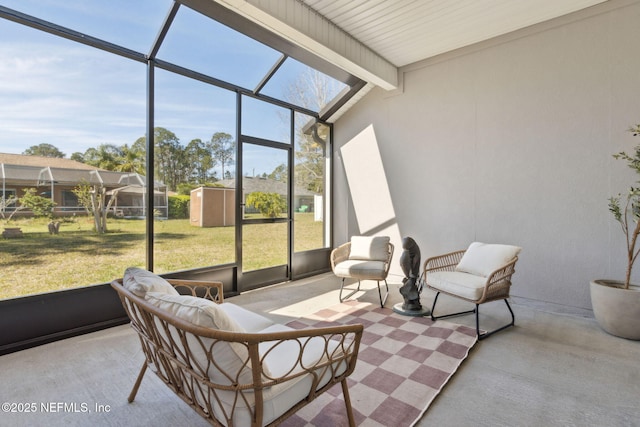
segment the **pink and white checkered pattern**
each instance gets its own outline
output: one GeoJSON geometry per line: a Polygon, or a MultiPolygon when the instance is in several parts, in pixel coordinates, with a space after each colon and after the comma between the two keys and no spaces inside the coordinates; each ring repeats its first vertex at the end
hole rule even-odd
{"type": "MultiPolygon", "coordinates": [[[[476,342],[475,329],[441,320],[434,322],[428,317],[418,317],[404,316],[377,305],[355,301],[346,301],[341,304],[289,323],[291,327],[298,329],[331,325],[360,323],[365,326],[355,371],[348,379],[350,395],[356,423],[363,426],[401,427],[413,425],[424,413],[435,397],[455,372],[476,342]]],[[[300,426],[333,427],[348,425],[341,387],[337,385],[281,424],[288,427],[300,426]]]]}

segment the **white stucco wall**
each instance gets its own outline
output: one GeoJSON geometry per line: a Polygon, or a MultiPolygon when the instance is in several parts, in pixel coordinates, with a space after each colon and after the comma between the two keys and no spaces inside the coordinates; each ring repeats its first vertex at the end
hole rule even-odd
{"type": "Polygon", "coordinates": [[[403,276],[398,264],[401,251],[400,238],[411,235],[420,246],[423,258],[466,247],[473,241],[516,244],[523,247],[511,295],[578,308],[590,308],[588,281],[593,278],[624,278],[624,237],[607,209],[607,198],[625,189],[636,179],[623,162],[612,159],[612,154],[640,143],[626,130],[640,119],[640,1],[616,1],[511,34],[472,47],[403,68],[403,89],[392,93],[375,88],[334,124],[334,243],[338,245],[356,234],[390,234],[396,245],[393,273],[396,281],[403,276]]]}

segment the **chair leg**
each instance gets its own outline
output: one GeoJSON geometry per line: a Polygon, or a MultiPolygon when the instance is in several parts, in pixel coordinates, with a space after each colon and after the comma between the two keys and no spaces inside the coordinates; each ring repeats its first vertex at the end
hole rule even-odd
{"type": "Polygon", "coordinates": [[[349,426],[354,427],[355,423],[350,397],[346,378],[341,381],[342,386],[342,390],[346,408],[348,418],[349,426]]]}
{"type": "Polygon", "coordinates": [[[503,330],[509,327],[514,326],[515,322],[515,317],[513,312],[506,298],[504,300],[511,315],[511,322],[501,327],[489,332],[481,333],[479,325],[479,305],[477,304],[475,305],[475,309],[472,310],[455,313],[438,316],[434,316],[435,307],[437,302],[438,297],[441,292],[437,292],[432,306],[431,315],[431,319],[434,321],[438,319],[451,317],[473,313],[475,313],[476,323],[476,331],[478,340],[482,340],[495,333],[503,330]]]}
{"type": "Polygon", "coordinates": [[[476,329],[478,337],[478,340],[482,340],[495,333],[503,330],[509,327],[514,326],[515,322],[515,317],[513,312],[506,298],[504,300],[511,315],[511,322],[503,326],[492,331],[480,334],[478,314],[478,305],[476,305],[476,329]]]}
{"type": "Polygon", "coordinates": [[[360,290],[360,280],[358,280],[358,284],[357,289],[354,290],[350,293],[344,297],[342,297],[342,293],[344,288],[344,284],[345,278],[343,277],[342,279],[339,297],[340,302],[342,302],[346,299],[351,297],[353,295],[360,290]]]}
{"type": "Polygon", "coordinates": [[[380,281],[377,281],[378,291],[380,299],[381,308],[384,308],[384,305],[388,297],[389,293],[388,283],[387,283],[386,279],[384,280],[386,288],[386,293],[383,299],[380,286],[380,281]]]}
{"type": "Polygon", "coordinates": [[[128,402],[130,403],[134,400],[142,380],[147,368],[147,364],[145,360],[138,376],[135,383],[133,388],[128,398],[128,402]]]}
{"type": "Polygon", "coordinates": [[[437,320],[438,319],[451,317],[468,314],[476,312],[476,309],[472,310],[454,313],[439,316],[435,316],[434,313],[438,297],[440,294],[440,292],[437,292],[436,296],[433,303],[430,316],[433,321],[437,320]]]}

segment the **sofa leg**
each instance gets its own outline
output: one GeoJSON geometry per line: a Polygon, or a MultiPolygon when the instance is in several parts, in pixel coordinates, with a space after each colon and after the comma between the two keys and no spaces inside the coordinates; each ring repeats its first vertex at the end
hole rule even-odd
{"type": "Polygon", "coordinates": [[[138,376],[135,383],[133,388],[128,398],[129,403],[133,402],[137,393],[137,392],[147,368],[147,364],[145,360],[138,376]]]}
{"type": "Polygon", "coordinates": [[[345,278],[343,277],[342,279],[339,297],[340,302],[342,302],[346,299],[351,297],[353,295],[360,290],[360,280],[358,280],[358,284],[357,289],[354,290],[344,297],[343,298],[342,293],[344,288],[344,284],[345,278]]]}

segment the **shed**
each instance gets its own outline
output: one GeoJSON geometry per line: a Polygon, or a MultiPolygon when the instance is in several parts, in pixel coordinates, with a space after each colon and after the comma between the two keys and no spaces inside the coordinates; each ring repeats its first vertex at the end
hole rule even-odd
{"type": "Polygon", "coordinates": [[[231,226],[235,225],[235,189],[231,188],[211,187],[199,187],[191,191],[190,196],[190,224],[194,226],[205,227],[210,227],[231,226]]]}

